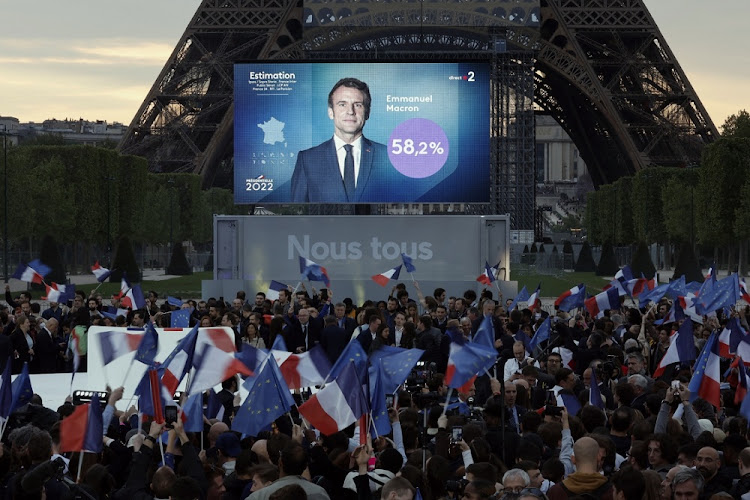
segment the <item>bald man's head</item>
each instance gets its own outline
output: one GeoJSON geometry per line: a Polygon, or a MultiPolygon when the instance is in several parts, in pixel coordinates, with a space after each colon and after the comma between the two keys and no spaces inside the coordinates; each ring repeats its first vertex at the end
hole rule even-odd
{"type": "Polygon", "coordinates": [[[215,422],[210,428],[208,436],[210,447],[214,447],[218,438],[221,434],[230,430],[226,424],[222,422],[215,422]]]}
{"type": "Polygon", "coordinates": [[[271,463],[267,448],[267,441],[263,439],[257,441],[252,445],[251,450],[253,452],[258,456],[260,463],[271,463]]]}
{"type": "Polygon", "coordinates": [[[581,437],[574,443],[573,452],[574,459],[577,471],[582,472],[598,472],[597,467],[599,448],[597,441],[589,437],[581,437]]]}

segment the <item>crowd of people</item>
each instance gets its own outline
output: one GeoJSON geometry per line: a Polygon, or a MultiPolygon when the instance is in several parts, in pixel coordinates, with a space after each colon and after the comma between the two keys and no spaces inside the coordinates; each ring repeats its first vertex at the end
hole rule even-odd
{"type": "MultiPolygon", "coordinates": [[[[329,291],[281,290],[273,301],[261,292],[249,299],[242,290],[231,300],[184,301],[192,325],[230,327],[239,350],[245,344],[262,349],[283,344],[291,352],[302,353],[319,344],[333,365],[350,342],[358,342],[370,354],[386,346],[422,349],[422,361],[394,396],[387,413],[393,430],[388,436],[361,436],[358,424],[331,435],[321,435],[293,410],[257,436],[243,436],[230,428],[240,403],[236,377],[222,383],[223,416],[204,419],[204,433],[186,433],[180,418],[169,426],[139,421],[136,408],[117,408],[124,389],[110,390],[104,403],[103,453],[60,454],[60,422],[76,409],[71,400],[57,409],[45,408],[38,395],[16,410],[6,422],[0,460],[3,494],[9,498],[259,499],[443,499],[447,498],[529,500],[577,498],[628,499],[689,499],[750,498],[750,450],[747,439],[748,422],[734,396],[744,371],[729,359],[722,359],[723,381],[719,408],[688,390],[694,363],[675,363],[657,371],[675,331],[691,317],[670,322],[668,298],[642,310],[623,299],[620,306],[592,319],[584,309],[572,314],[543,308],[537,303],[509,310],[511,303],[487,289],[450,298],[440,287],[426,297],[418,287],[415,301],[401,283],[386,298],[356,305],[349,299],[335,301],[329,291]],[[470,341],[487,320],[491,325],[498,360],[493,368],[459,390],[450,390],[445,381],[452,344],[470,341]],[[548,339],[529,349],[529,341],[547,318],[553,326],[548,339]]],[[[93,325],[143,327],[148,322],[168,327],[170,314],[179,307],[149,292],[145,308],[116,316],[120,303],[78,292],[71,303],[42,305],[25,292],[14,297],[6,286],[6,304],[0,305],[0,363],[10,363],[15,374],[28,362],[32,373],[70,372],[74,348],[85,364],[87,329],[93,325]]],[[[712,332],[719,331],[735,316],[747,332],[747,307],[738,306],[729,313],[720,310],[693,323],[693,348],[698,353],[712,332]]]]}

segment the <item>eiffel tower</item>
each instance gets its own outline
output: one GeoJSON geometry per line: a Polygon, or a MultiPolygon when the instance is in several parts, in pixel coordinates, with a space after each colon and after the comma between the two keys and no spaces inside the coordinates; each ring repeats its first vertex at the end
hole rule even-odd
{"type": "Polygon", "coordinates": [[[119,146],[122,153],[145,156],[153,172],[192,172],[202,176],[203,186],[231,187],[233,148],[233,64],[238,61],[295,59],[364,60],[435,60],[485,57],[492,62],[492,165],[490,177],[491,204],[466,206],[467,213],[510,213],[514,229],[534,229],[535,168],[534,111],[540,109],[554,117],[574,141],[597,187],[650,166],[685,166],[699,162],[702,147],[716,139],[719,133],[642,0],[542,0],[533,7],[535,0],[493,0],[490,13],[468,12],[461,2],[393,0],[388,14],[371,12],[367,2],[318,3],[287,0],[203,0],[134,118],[119,146]],[[309,22],[342,16],[345,11],[346,23],[309,22]],[[538,15],[539,21],[532,28],[526,21],[538,15]],[[324,14],[326,6],[341,10],[324,14]],[[522,10],[506,13],[505,6],[522,10]]]}

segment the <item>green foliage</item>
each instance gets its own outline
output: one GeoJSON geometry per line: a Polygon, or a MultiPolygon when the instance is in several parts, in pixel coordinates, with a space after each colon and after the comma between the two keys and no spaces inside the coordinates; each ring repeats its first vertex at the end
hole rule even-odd
{"type": "Polygon", "coordinates": [[[591,248],[587,240],[583,245],[579,254],[578,260],[575,265],[575,272],[595,272],[597,267],[592,254],[591,248]]]}
{"type": "Polygon", "coordinates": [[[637,239],[652,242],[666,242],[668,237],[667,228],[667,216],[673,212],[664,198],[664,189],[671,179],[680,179],[685,173],[691,171],[686,169],[659,167],[651,167],[639,170],[633,178],[632,191],[632,200],[634,231],[637,239]]]}
{"type": "Polygon", "coordinates": [[[675,278],[684,275],[686,282],[696,281],[700,283],[704,281],[704,277],[697,258],[692,246],[689,242],[685,241],[680,248],[676,265],[673,274],[675,278]]]}
{"type": "Polygon", "coordinates": [[[182,243],[178,242],[173,245],[173,251],[168,265],[166,270],[166,274],[171,275],[188,275],[192,274],[192,269],[187,260],[182,243]]]}
{"type": "Polygon", "coordinates": [[[620,269],[615,256],[614,249],[611,243],[607,242],[603,245],[602,252],[598,266],[596,268],[596,276],[614,276],[620,269]]]}
{"type": "Polygon", "coordinates": [[[654,277],[656,270],[651,258],[648,246],[643,242],[639,242],[635,252],[634,252],[630,266],[634,277],[640,277],[642,273],[646,278],[650,279],[654,277]]]}
{"type": "Polygon", "coordinates": [[[613,222],[614,220],[614,244],[627,245],[636,241],[633,217],[632,187],[633,183],[633,177],[622,177],[612,184],[614,207],[613,222]]]}
{"type": "Polygon", "coordinates": [[[136,261],[131,242],[127,236],[123,236],[119,239],[112,265],[112,272],[110,276],[110,282],[120,282],[123,272],[127,272],[127,278],[131,283],[140,282],[142,277],[141,272],[136,261]]]}
{"type": "Polygon", "coordinates": [[[745,110],[741,110],[736,114],[732,115],[726,119],[725,123],[721,127],[723,137],[744,138],[750,138],[750,113],[745,110]]]}
{"type": "Polygon", "coordinates": [[[697,234],[701,242],[708,245],[723,246],[732,244],[738,239],[735,232],[734,221],[737,208],[742,206],[741,187],[750,174],[750,139],[740,138],[722,138],[704,149],[699,184],[696,190],[696,213],[701,214],[696,219],[697,234]]]}
{"type": "Polygon", "coordinates": [[[701,216],[696,204],[696,185],[699,179],[699,169],[681,169],[680,175],[674,176],[666,181],[662,191],[664,227],[669,240],[678,243],[691,241],[691,230],[694,236],[695,230],[695,220],[701,216]]]}

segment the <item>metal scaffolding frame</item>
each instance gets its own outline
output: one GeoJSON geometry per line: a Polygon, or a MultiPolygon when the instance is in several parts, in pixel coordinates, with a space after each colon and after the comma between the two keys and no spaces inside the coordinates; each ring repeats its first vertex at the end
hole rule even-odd
{"type": "MultiPolygon", "coordinates": [[[[146,157],[153,172],[192,172],[202,176],[204,186],[231,187],[233,163],[233,65],[236,61],[321,58],[386,60],[408,56],[424,59],[484,58],[493,62],[491,204],[464,206],[466,213],[511,213],[512,228],[534,230],[534,104],[554,117],[574,141],[597,187],[653,165],[683,166],[699,162],[702,147],[718,138],[718,132],[642,0],[541,0],[541,28],[519,24],[497,27],[497,16],[467,13],[446,3],[399,2],[398,15],[387,20],[365,12],[352,12],[351,26],[302,28],[302,0],[203,0],[118,146],[121,152],[146,157]],[[508,52],[496,52],[497,41],[506,40],[508,52]],[[407,17],[413,26],[401,28],[392,25],[407,17]]],[[[383,213],[384,205],[358,206],[323,205],[307,207],[310,213],[383,213]]]]}

